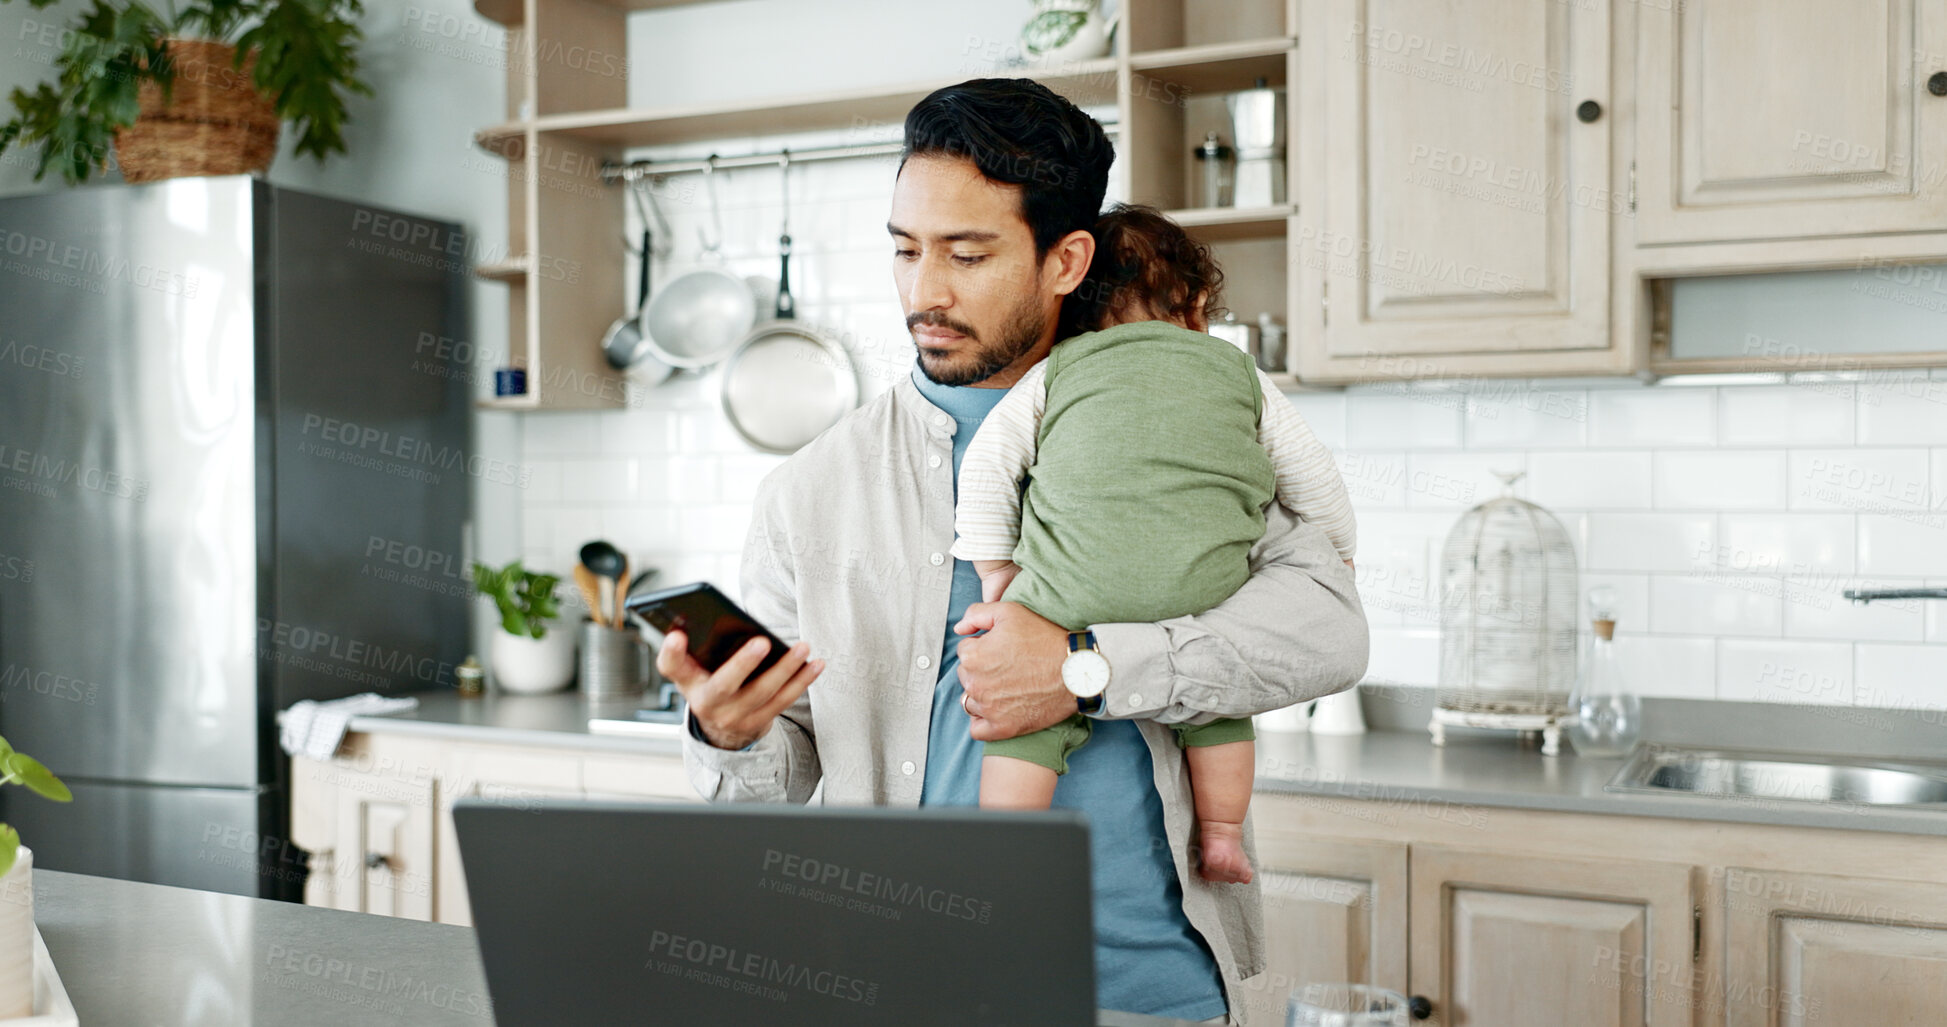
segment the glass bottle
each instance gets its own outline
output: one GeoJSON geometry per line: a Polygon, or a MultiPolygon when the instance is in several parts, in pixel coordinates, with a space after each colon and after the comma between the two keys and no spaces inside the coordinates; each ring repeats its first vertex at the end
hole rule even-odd
{"type": "Polygon", "coordinates": [[[1641,698],[1629,686],[1622,672],[1613,640],[1615,626],[1616,590],[1607,586],[1597,586],[1588,593],[1594,636],[1586,664],[1571,696],[1569,736],[1579,756],[1620,756],[1629,753],[1640,737],[1642,722],[1641,698]]]}
{"type": "Polygon", "coordinates": [[[1223,143],[1215,130],[1207,133],[1204,143],[1193,152],[1202,166],[1202,195],[1200,199],[1205,207],[1230,207],[1233,202],[1232,194],[1234,150],[1223,143]]]}

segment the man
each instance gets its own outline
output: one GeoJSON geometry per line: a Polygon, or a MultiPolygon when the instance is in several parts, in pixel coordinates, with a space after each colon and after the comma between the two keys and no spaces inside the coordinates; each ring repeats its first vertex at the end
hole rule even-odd
{"type": "Polygon", "coordinates": [[[1066,101],[1030,80],[977,80],[937,91],[910,111],[890,218],[894,276],[919,355],[914,374],[847,417],[766,478],[759,490],[742,567],[743,605],[792,646],[774,668],[746,682],[766,647],[756,640],[711,675],[689,658],[680,631],[666,638],[657,664],[690,701],[685,763],[700,794],[714,800],[824,803],[977,805],[981,743],[1042,729],[1080,710],[1098,718],[1093,738],[1058,784],[1054,805],[1083,810],[1091,821],[1099,1006],[1218,1023],[1240,1006],[1240,981],[1260,971],[1262,926],[1256,885],[1209,885],[1196,874],[1189,779],[1168,723],[1250,715],[1344,689],[1364,674],[1369,636],[1350,575],[1323,534],[1271,504],[1264,537],[1251,552],[1252,578],[1233,597],[1201,615],[1152,624],[1102,624],[1071,636],[1017,603],[983,603],[972,565],[949,558],[959,460],[982,418],[1057,341],[1063,301],[1082,281],[1095,248],[1089,230],[1101,208],[1113,152],[1099,125],[1066,101]],[[1067,660],[1106,660],[1108,683],[1099,696],[1080,699],[1062,684],[1067,660]]]}

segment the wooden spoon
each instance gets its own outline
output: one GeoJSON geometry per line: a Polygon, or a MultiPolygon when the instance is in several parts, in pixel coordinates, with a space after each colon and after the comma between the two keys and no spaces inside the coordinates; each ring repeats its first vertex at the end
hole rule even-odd
{"type": "Polygon", "coordinates": [[[609,626],[605,618],[604,606],[601,600],[601,590],[599,580],[594,572],[584,564],[578,563],[574,569],[574,577],[577,585],[595,623],[605,627],[609,626]]]}

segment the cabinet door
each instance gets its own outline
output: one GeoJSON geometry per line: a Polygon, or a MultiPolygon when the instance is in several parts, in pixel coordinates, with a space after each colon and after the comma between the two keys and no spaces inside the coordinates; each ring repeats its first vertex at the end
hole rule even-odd
{"type": "Polygon", "coordinates": [[[1244,982],[1244,1023],[1250,1027],[1282,1026],[1289,994],[1307,983],[1365,983],[1396,990],[1406,987],[1407,846],[1400,843],[1346,841],[1305,837],[1259,829],[1257,859],[1266,934],[1266,972],[1244,982]]]}
{"type": "Polygon", "coordinates": [[[1724,1001],[1727,1027],[1780,1027],[1816,1024],[1938,1024],[1947,1018],[1947,884],[1836,877],[1732,868],[1725,874],[1726,944],[1724,1001]]]}
{"type": "MultiPolygon", "coordinates": [[[[1428,4],[1412,0],[1333,0],[1305,5],[1304,62],[1300,207],[1292,254],[1303,308],[1323,305],[1319,337],[1302,339],[1295,357],[1299,375],[1325,379],[1398,377],[1399,357],[1608,350],[1609,340],[1611,217],[1626,201],[1612,193],[1611,2],[1539,3],[1523,0],[1428,4]],[[1601,108],[1586,122],[1575,113],[1586,100],[1601,108]]],[[[1432,359],[1419,366],[1438,374],[1464,365],[1432,359]]]]}
{"type": "Polygon", "coordinates": [[[551,798],[582,798],[581,763],[579,756],[553,751],[536,751],[501,746],[455,747],[446,759],[441,782],[436,919],[442,923],[469,925],[473,924],[452,806],[461,798],[481,799],[517,810],[539,812],[551,798]]]}
{"type": "Polygon", "coordinates": [[[1697,957],[1691,867],[1650,862],[1536,858],[1416,845],[1411,849],[1411,991],[1432,1001],[1435,1021],[1450,1027],[1679,1027],[1690,1027],[1693,983],[1697,957]]]}
{"type": "Polygon", "coordinates": [[[384,769],[361,773],[342,773],[338,780],[336,845],[331,864],[333,880],[330,896],[336,908],[421,920],[432,920],[433,904],[435,784],[430,777],[419,779],[397,776],[384,769]]]}
{"type": "Polygon", "coordinates": [[[688,779],[681,755],[646,755],[590,755],[583,759],[583,784],[588,797],[663,800],[690,802],[702,802],[688,779]]]}
{"type": "Polygon", "coordinates": [[[1929,94],[1928,78],[1947,67],[1947,7],[1931,0],[1686,0],[1640,5],[1638,243],[1721,241],[1947,229],[1947,98],[1929,94]]]}

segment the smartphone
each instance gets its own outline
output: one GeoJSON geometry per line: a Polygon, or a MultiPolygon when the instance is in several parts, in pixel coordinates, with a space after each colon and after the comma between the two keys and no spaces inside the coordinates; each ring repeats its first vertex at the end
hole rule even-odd
{"type": "Polygon", "coordinates": [[[686,633],[688,653],[705,669],[714,672],[753,637],[769,639],[770,648],[752,673],[753,678],[772,667],[784,654],[787,644],[753,618],[709,582],[699,582],[630,596],[624,606],[664,634],[679,629],[686,633]]]}

